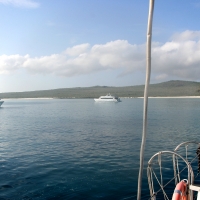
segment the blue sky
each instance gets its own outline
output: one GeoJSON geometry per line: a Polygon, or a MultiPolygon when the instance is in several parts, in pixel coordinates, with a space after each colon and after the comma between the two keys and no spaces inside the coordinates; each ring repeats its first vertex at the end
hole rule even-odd
{"type": "MultiPolygon", "coordinates": [[[[149,2],[148,0],[34,0],[0,0],[0,78],[1,82],[0,87],[0,92],[12,92],[40,90],[62,88],[83,87],[87,87],[99,85],[104,86],[127,86],[144,84],[145,80],[146,57],[145,53],[146,43],[147,22],[149,2]]],[[[153,24],[152,67],[151,83],[157,83],[172,80],[177,80],[200,81],[200,4],[199,0],[155,0],[155,6],[153,24]]]]}

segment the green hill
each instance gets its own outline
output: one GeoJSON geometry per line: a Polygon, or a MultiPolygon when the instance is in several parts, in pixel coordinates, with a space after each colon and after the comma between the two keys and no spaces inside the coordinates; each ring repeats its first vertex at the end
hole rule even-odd
{"type": "MultiPolygon", "coordinates": [[[[144,94],[144,85],[140,85],[136,86],[118,87],[99,86],[89,87],[67,88],[62,89],[44,90],[38,91],[18,92],[4,93],[0,93],[0,97],[1,99],[8,98],[96,98],[105,94],[110,93],[117,96],[122,97],[142,97],[144,94]]],[[[165,82],[156,84],[151,84],[149,88],[149,96],[155,97],[174,96],[200,96],[200,83],[198,82],[184,81],[167,81],[169,82],[165,82]]]]}

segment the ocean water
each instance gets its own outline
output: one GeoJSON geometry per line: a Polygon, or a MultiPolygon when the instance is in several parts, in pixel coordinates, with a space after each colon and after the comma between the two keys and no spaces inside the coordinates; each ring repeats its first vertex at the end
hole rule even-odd
{"type": "MultiPolygon", "coordinates": [[[[17,199],[15,200],[28,199],[47,199],[51,200],[56,199],[95,199],[118,199],[122,200],[129,199],[136,199],[139,164],[139,157],[141,141],[143,109],[143,99],[137,98],[131,99],[122,99],[121,103],[101,102],[95,102],[91,99],[52,99],[6,100],[0,109],[0,200],[17,199]]],[[[172,150],[181,142],[193,140],[198,141],[200,128],[200,99],[169,99],[149,99],[148,126],[148,133],[145,152],[145,166],[152,155],[161,150],[172,150]]],[[[143,180],[142,199],[148,199],[149,193],[145,167],[143,180]]]]}

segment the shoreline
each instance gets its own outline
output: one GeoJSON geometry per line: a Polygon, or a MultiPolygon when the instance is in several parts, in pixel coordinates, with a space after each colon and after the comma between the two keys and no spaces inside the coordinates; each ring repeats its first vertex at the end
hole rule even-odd
{"type": "Polygon", "coordinates": [[[39,99],[37,100],[48,99],[56,99],[54,98],[4,98],[0,100],[15,100],[13,99],[18,100],[19,99],[20,100],[24,100],[22,99],[27,100],[32,100],[37,99],[35,100],[39,99]]]}
{"type": "MultiPolygon", "coordinates": [[[[200,98],[200,96],[176,96],[174,97],[148,97],[151,98],[200,98]]],[[[143,98],[143,97],[142,96],[142,98],[143,98]]]]}
{"type": "MultiPolygon", "coordinates": [[[[5,98],[1,99],[2,101],[7,100],[41,100],[56,99],[95,99],[93,98],[73,98],[75,97],[71,98],[50,98],[46,97],[48,98],[43,97],[45,98],[5,98]]],[[[162,99],[167,98],[175,98],[173,99],[178,98],[200,98],[200,96],[169,96],[163,97],[157,96],[159,97],[153,97],[149,96],[148,98],[164,98],[162,99]]],[[[123,99],[134,98],[145,98],[143,97],[118,97],[123,99]]]]}

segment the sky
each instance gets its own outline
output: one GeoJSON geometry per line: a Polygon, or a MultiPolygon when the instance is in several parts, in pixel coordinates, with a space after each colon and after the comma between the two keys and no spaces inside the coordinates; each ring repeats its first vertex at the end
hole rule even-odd
{"type": "MultiPolygon", "coordinates": [[[[100,86],[123,86],[142,85],[145,83],[146,55],[146,39],[149,4],[149,0],[0,0],[0,93],[7,92],[17,92],[66,88],[100,86]]],[[[151,83],[158,83],[173,80],[200,81],[200,0],[155,0],[152,35],[152,56],[151,83]]]]}

